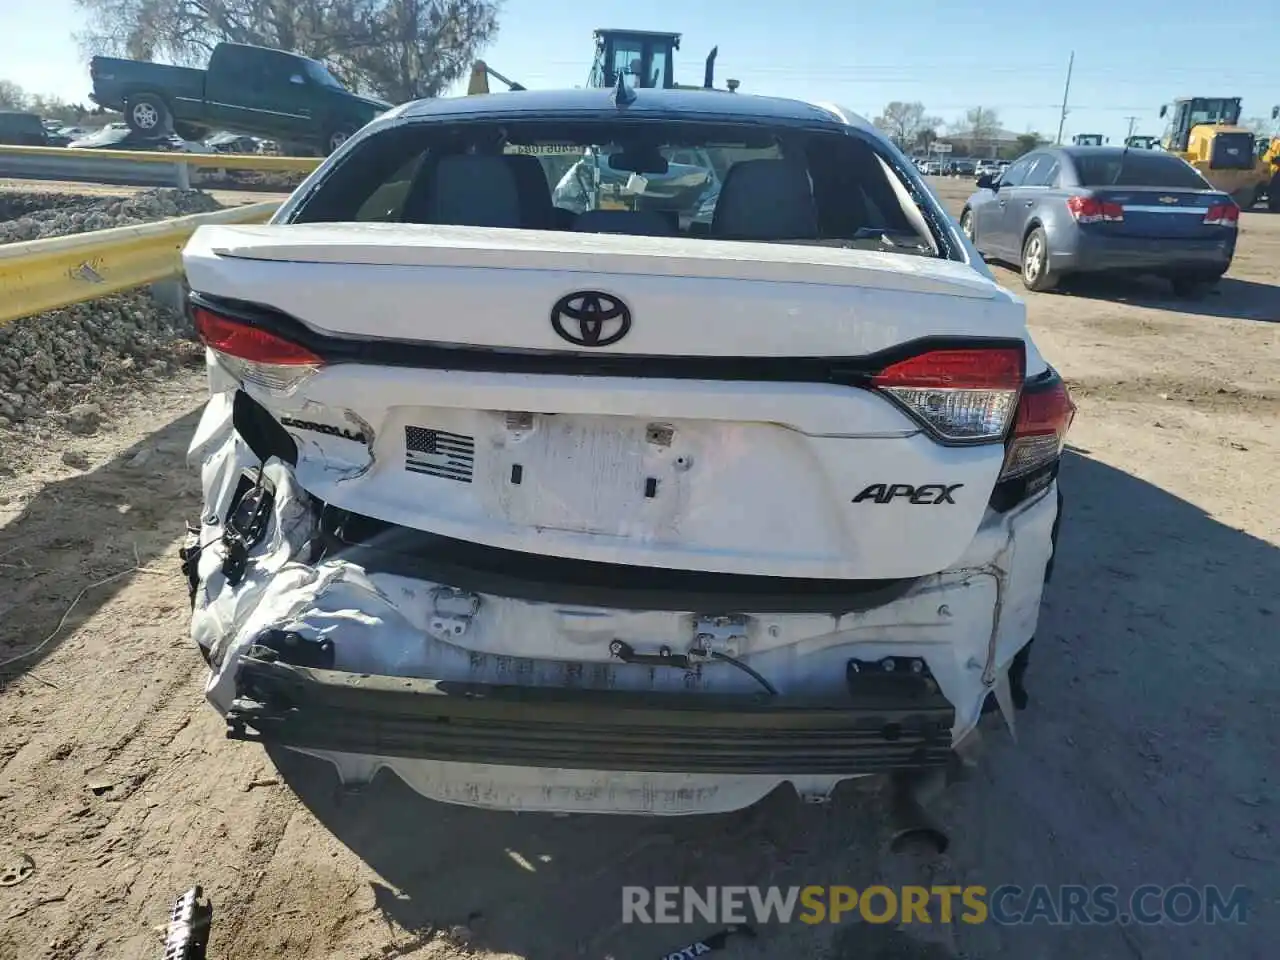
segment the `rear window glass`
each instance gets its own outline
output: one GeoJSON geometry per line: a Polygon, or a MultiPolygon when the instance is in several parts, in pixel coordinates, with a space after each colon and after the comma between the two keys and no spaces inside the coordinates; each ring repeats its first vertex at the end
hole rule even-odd
{"type": "Polygon", "coordinates": [[[1194,169],[1177,157],[1148,151],[1131,151],[1123,153],[1087,156],[1078,155],[1073,158],[1081,186],[1089,187],[1104,186],[1140,186],[1177,189],[1209,189],[1209,185],[1194,169]]]}
{"type": "Polygon", "coordinates": [[[895,173],[869,142],[845,133],[682,121],[541,119],[497,124],[486,122],[426,122],[392,127],[358,145],[293,211],[291,222],[375,221],[812,244],[936,256],[941,247],[920,210],[929,201],[895,173]]]}

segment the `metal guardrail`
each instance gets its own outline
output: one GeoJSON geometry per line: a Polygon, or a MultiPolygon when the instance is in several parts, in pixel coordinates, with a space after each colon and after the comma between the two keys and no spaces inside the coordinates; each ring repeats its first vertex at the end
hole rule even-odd
{"type": "Polygon", "coordinates": [[[173,186],[190,190],[192,169],[238,170],[284,173],[309,173],[322,162],[319,158],[168,152],[129,151],[0,145],[0,178],[64,180],[146,186],[173,186]]]}
{"type": "Polygon", "coordinates": [[[264,223],[280,205],[275,202],[265,202],[157,222],[44,239],[0,245],[0,326],[16,319],[95,299],[172,277],[182,273],[181,252],[189,237],[201,224],[264,223]]]}

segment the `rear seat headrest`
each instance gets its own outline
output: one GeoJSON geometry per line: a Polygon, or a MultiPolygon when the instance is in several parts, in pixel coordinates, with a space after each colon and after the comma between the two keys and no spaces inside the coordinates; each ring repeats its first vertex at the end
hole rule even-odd
{"type": "Polygon", "coordinates": [[[450,155],[441,157],[436,163],[430,188],[429,222],[470,226],[518,228],[522,226],[522,210],[516,174],[505,156],[477,155],[450,155]]]}
{"type": "Polygon", "coordinates": [[[550,186],[542,164],[537,157],[527,154],[506,154],[503,158],[514,173],[521,207],[521,222],[524,228],[543,230],[555,228],[555,218],[550,186]]]}
{"type": "Polygon", "coordinates": [[[728,239],[759,240],[816,239],[818,235],[817,215],[806,167],[798,161],[783,159],[756,159],[737,162],[730,169],[723,182],[714,213],[711,230],[712,235],[728,239]]]}

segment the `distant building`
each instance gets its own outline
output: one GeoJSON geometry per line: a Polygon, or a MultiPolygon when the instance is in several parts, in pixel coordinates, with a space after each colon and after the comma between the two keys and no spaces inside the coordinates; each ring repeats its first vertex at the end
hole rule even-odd
{"type": "Polygon", "coordinates": [[[998,129],[988,134],[984,132],[982,136],[976,137],[972,131],[951,134],[938,138],[944,142],[951,143],[953,147],[952,155],[959,157],[997,157],[1017,148],[1019,137],[1026,135],[1007,130],[998,129]]]}

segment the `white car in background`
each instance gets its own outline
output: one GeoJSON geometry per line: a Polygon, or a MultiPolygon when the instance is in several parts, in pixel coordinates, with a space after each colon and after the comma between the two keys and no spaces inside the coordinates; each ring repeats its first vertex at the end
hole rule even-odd
{"type": "Polygon", "coordinates": [[[999,172],[1001,168],[998,161],[994,159],[984,159],[978,161],[975,167],[974,174],[975,179],[985,176],[993,176],[999,172]]]}
{"type": "Polygon", "coordinates": [[[745,95],[640,89],[620,105],[613,90],[542,92],[418,101],[373,122],[322,163],[265,226],[201,226],[183,252],[195,323],[207,348],[211,396],[189,450],[202,476],[204,509],[182,552],[194,606],[191,633],[210,666],[207,694],[235,737],[278,744],[332,761],[344,782],[362,782],[387,767],[424,795],[450,802],[523,810],[685,814],[741,809],[784,783],[817,800],[847,778],[888,773],[904,780],[946,769],[993,702],[1012,720],[1058,532],[1058,463],[1074,409],[1063,382],[1030,340],[1022,302],[1001,288],[912,166],[868,123],[840,109],[745,95]],[[612,170],[633,174],[632,207],[557,213],[539,148],[563,143],[608,153],[612,170]],[[704,150],[725,172],[708,222],[643,207],[644,179],[677,149],[704,150]]]}

